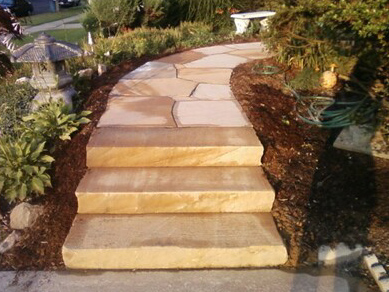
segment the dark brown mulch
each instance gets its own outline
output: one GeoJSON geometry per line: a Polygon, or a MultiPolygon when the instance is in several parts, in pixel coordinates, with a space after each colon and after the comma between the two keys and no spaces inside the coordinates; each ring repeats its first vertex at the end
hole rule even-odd
{"type": "Polygon", "coordinates": [[[320,245],[327,244],[333,245],[340,242],[353,246],[359,244],[370,246],[388,268],[389,266],[389,205],[388,201],[389,179],[389,160],[380,159],[365,155],[336,149],[331,146],[337,132],[319,128],[302,122],[296,115],[294,111],[295,98],[285,88],[283,75],[259,75],[252,72],[253,65],[259,63],[278,65],[271,59],[241,65],[235,69],[231,80],[233,92],[246,112],[265,148],[265,152],[262,161],[266,173],[276,192],[276,200],[272,211],[279,230],[288,245],[290,258],[286,266],[317,265],[317,249],[320,245]]]}

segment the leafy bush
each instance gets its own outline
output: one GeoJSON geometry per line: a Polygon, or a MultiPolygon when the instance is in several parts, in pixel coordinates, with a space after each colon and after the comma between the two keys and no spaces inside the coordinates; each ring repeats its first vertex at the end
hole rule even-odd
{"type": "Polygon", "coordinates": [[[214,29],[219,29],[227,27],[232,27],[233,23],[230,17],[231,14],[238,12],[238,10],[234,4],[232,0],[183,0],[184,4],[186,1],[188,9],[186,20],[191,21],[204,22],[212,25],[214,29]]]}
{"type": "Polygon", "coordinates": [[[53,150],[55,140],[59,139],[64,140],[69,140],[71,134],[77,131],[80,124],[88,123],[90,121],[86,117],[90,112],[85,111],[79,114],[69,113],[68,107],[62,102],[52,102],[41,106],[38,110],[23,118],[24,123],[17,127],[17,135],[13,137],[9,135],[3,135],[0,141],[0,191],[10,203],[16,200],[24,200],[34,194],[44,194],[44,187],[51,187],[51,178],[47,171],[50,169],[51,163],[55,160],[48,154],[48,149],[53,150]]]}
{"type": "Polygon", "coordinates": [[[71,139],[70,135],[76,131],[81,124],[85,124],[91,121],[86,117],[92,112],[84,111],[78,114],[74,113],[70,113],[70,108],[61,101],[57,102],[52,102],[41,105],[39,109],[27,116],[23,117],[24,124],[21,126],[20,131],[22,132],[22,136],[32,140],[44,141],[51,145],[56,139],[67,140],[71,139]]]}
{"type": "Polygon", "coordinates": [[[86,31],[90,32],[94,32],[98,30],[100,26],[99,24],[99,20],[93,12],[89,9],[83,15],[83,16],[81,20],[82,25],[85,29],[86,31]]]}
{"type": "Polygon", "coordinates": [[[144,7],[143,8],[144,12],[143,13],[142,25],[150,27],[165,27],[170,24],[168,17],[169,10],[171,9],[172,1],[168,0],[144,0],[143,3],[144,7]]]}
{"type": "Polygon", "coordinates": [[[309,68],[305,68],[300,72],[291,80],[289,84],[293,88],[297,90],[307,90],[315,88],[320,86],[320,82],[321,72],[313,70],[314,69],[309,68]]]}
{"type": "Polygon", "coordinates": [[[156,55],[165,52],[172,52],[179,48],[184,48],[209,44],[222,37],[217,37],[212,31],[211,26],[201,23],[188,23],[184,22],[177,28],[160,29],[154,28],[138,28],[132,31],[125,33],[114,38],[103,38],[97,39],[94,47],[95,55],[98,59],[104,60],[104,62],[117,63],[123,60],[146,55],[156,55]],[[110,57],[105,56],[106,52],[110,52],[110,57]]]}
{"type": "Polygon", "coordinates": [[[91,25],[93,28],[95,25],[95,21],[97,20],[100,28],[104,28],[108,30],[108,32],[114,31],[118,28],[125,26],[129,27],[133,26],[139,14],[139,5],[138,0],[94,0],[90,2],[86,25],[91,25]],[[93,15],[95,18],[94,20],[93,15]]]}
{"type": "Polygon", "coordinates": [[[311,0],[297,0],[287,5],[279,8],[276,15],[271,18],[267,41],[271,48],[278,52],[279,61],[302,68],[306,67],[323,70],[328,68],[330,64],[339,60],[347,67],[348,60],[355,63],[355,58],[364,55],[368,57],[366,63],[372,62],[377,65],[377,58],[387,59],[389,32],[389,8],[384,0],[351,1],[343,0],[338,1],[332,0],[315,1],[311,0]]]}
{"type": "Polygon", "coordinates": [[[31,87],[28,83],[21,84],[17,84],[9,83],[4,82],[0,88],[0,132],[3,134],[15,135],[14,127],[20,122],[23,116],[30,112],[30,106],[31,100],[37,91],[31,87]]]}
{"type": "Polygon", "coordinates": [[[6,199],[10,202],[17,200],[25,200],[29,194],[44,194],[44,187],[51,187],[51,183],[50,176],[46,173],[54,159],[50,156],[45,154],[45,142],[42,142],[35,139],[30,140],[23,138],[15,139],[7,137],[2,137],[0,140],[0,192],[4,194],[6,199]]]}

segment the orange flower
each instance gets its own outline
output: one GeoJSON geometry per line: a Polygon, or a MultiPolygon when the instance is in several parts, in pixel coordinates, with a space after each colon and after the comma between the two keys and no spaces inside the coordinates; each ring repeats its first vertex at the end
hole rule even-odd
{"type": "Polygon", "coordinates": [[[216,10],[216,14],[219,14],[220,15],[224,13],[224,10],[220,8],[217,8],[216,10]]]}
{"type": "Polygon", "coordinates": [[[230,14],[233,14],[241,12],[239,11],[241,10],[232,7],[232,8],[229,9],[230,14]]]}

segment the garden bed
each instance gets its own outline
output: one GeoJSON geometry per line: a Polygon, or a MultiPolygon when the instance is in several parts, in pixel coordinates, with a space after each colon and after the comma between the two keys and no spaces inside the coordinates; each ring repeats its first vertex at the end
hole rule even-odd
{"type": "MultiPolygon", "coordinates": [[[[265,149],[262,163],[269,180],[277,192],[272,212],[280,232],[287,244],[289,253],[289,260],[286,267],[317,266],[317,250],[320,245],[334,245],[342,241],[353,248],[357,244],[371,247],[385,265],[389,268],[389,206],[388,202],[389,176],[389,161],[361,154],[335,149],[331,145],[339,130],[331,131],[306,124],[299,119],[294,111],[295,98],[285,88],[283,75],[260,75],[253,73],[252,68],[255,63],[281,66],[269,59],[245,64],[236,68],[231,81],[234,94],[243,107],[253,125],[265,149]]],[[[347,268],[357,276],[365,272],[356,265],[347,268]]],[[[286,75],[294,75],[289,70],[286,75]]]]}
{"type": "MultiPolygon", "coordinates": [[[[317,266],[317,248],[323,244],[333,244],[344,242],[350,245],[360,244],[371,246],[385,265],[389,265],[389,207],[387,200],[389,161],[355,153],[334,149],[331,143],[336,133],[308,125],[298,119],[293,110],[295,99],[284,90],[282,75],[265,76],[252,73],[253,62],[236,67],[231,81],[234,93],[244,108],[265,148],[263,166],[268,177],[276,191],[276,199],[273,209],[273,214],[280,232],[287,244],[290,257],[286,267],[317,266]]],[[[86,170],[85,162],[87,142],[100,117],[105,110],[109,92],[122,76],[149,60],[145,58],[125,62],[93,81],[92,89],[87,98],[85,109],[92,111],[91,123],[83,127],[71,141],[62,143],[54,155],[56,159],[52,173],[54,188],[48,190],[47,195],[39,199],[45,208],[45,213],[33,227],[23,232],[21,241],[11,250],[2,256],[0,262],[0,270],[56,270],[65,268],[62,260],[61,249],[77,209],[75,191],[86,170]]],[[[352,267],[352,271],[359,275],[364,272],[358,267],[352,267]]],[[[271,59],[254,63],[275,64],[271,59]]],[[[0,228],[7,232],[3,223],[0,228]]]]}

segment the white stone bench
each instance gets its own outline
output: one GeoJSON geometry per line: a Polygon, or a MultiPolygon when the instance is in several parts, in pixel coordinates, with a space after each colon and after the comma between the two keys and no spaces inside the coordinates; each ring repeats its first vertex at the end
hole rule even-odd
{"type": "Polygon", "coordinates": [[[240,13],[236,14],[232,14],[231,17],[235,19],[234,20],[236,28],[236,34],[241,34],[245,33],[249,24],[251,19],[262,19],[260,22],[263,30],[267,28],[267,18],[272,16],[276,14],[275,12],[271,11],[258,11],[256,12],[240,13]]]}

